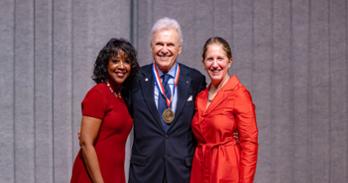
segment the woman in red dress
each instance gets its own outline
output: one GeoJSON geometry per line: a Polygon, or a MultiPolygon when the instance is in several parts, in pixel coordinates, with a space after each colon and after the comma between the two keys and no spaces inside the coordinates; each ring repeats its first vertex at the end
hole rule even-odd
{"type": "Polygon", "coordinates": [[[94,65],[93,80],[97,83],[87,93],[82,103],[82,119],[79,139],[81,148],[74,162],[71,180],[71,183],[125,183],[124,167],[125,155],[125,144],[129,133],[133,125],[131,117],[128,112],[123,94],[128,92],[128,88],[131,82],[139,68],[134,47],[126,40],[112,38],[99,53],[94,65]]]}
{"type": "Polygon", "coordinates": [[[192,122],[192,126],[193,132],[198,142],[195,152],[193,160],[190,182],[193,183],[252,183],[255,175],[258,149],[258,132],[254,105],[250,93],[235,75],[229,76],[228,71],[232,64],[232,54],[229,44],[223,38],[217,37],[212,37],[207,40],[203,48],[203,55],[202,53],[204,67],[208,74],[211,80],[209,87],[198,94],[196,100],[196,112],[192,122]],[[239,137],[239,142],[235,141],[234,134],[237,130],[239,137]]]}

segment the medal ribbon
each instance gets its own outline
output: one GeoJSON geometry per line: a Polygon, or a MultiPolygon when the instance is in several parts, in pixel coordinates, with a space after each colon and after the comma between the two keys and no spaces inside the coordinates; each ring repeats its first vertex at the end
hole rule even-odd
{"type": "Polygon", "coordinates": [[[180,73],[180,69],[179,64],[177,66],[175,78],[173,92],[173,94],[170,99],[166,96],[163,84],[162,84],[158,71],[157,65],[154,62],[153,67],[153,71],[158,88],[160,92],[164,97],[166,100],[167,107],[170,108],[171,103],[174,95],[175,95],[175,89],[177,85],[180,73]]]}

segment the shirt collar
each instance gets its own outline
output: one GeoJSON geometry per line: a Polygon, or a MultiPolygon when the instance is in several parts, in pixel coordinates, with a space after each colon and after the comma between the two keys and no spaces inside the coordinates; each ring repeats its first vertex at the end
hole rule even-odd
{"type": "MultiPolygon", "coordinates": [[[[175,63],[170,70],[169,70],[167,74],[171,76],[171,78],[175,78],[176,74],[177,68],[178,63],[175,63]]],[[[160,70],[158,69],[159,75],[161,78],[164,73],[160,70]]]]}

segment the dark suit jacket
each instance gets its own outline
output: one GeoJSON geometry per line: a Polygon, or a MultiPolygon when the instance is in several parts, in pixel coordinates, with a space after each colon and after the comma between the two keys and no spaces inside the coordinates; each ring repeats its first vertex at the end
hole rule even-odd
{"type": "Polygon", "coordinates": [[[180,64],[180,71],[179,82],[177,88],[178,95],[177,106],[174,119],[166,134],[163,129],[160,119],[160,115],[157,110],[154,99],[154,78],[152,72],[152,63],[141,68],[137,78],[133,84],[129,100],[129,110],[133,117],[134,123],[134,139],[130,164],[129,183],[162,183],[165,176],[168,183],[184,183],[189,182],[189,177],[191,168],[191,164],[195,143],[191,128],[191,122],[194,112],[194,100],[198,92],[206,87],[205,77],[199,71],[180,64]]]}

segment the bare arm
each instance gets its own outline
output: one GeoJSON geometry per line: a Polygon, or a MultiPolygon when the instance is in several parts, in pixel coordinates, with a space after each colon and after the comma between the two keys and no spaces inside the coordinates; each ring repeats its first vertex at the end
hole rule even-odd
{"type": "Polygon", "coordinates": [[[97,155],[95,150],[94,143],[95,140],[98,134],[98,133],[102,120],[97,118],[87,116],[83,116],[82,118],[81,125],[81,129],[79,138],[80,142],[80,146],[82,151],[83,158],[87,167],[88,172],[91,178],[93,183],[104,183],[100,169],[97,155]]]}

